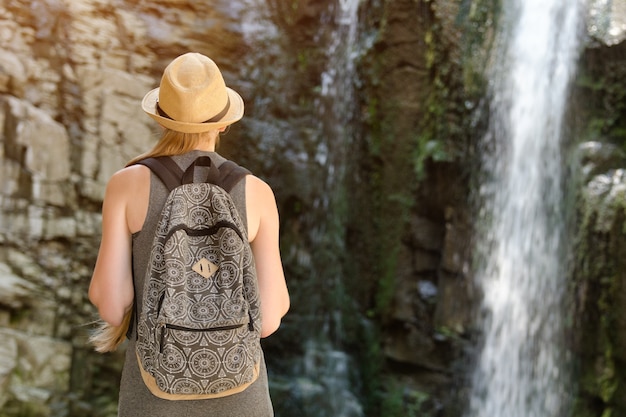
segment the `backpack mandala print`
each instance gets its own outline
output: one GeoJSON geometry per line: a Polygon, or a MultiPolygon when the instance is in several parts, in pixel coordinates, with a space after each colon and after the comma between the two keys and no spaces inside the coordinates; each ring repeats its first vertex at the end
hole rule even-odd
{"type": "Polygon", "coordinates": [[[163,181],[170,191],[161,213],[152,247],[144,284],[144,296],[141,311],[138,317],[136,351],[143,380],[154,395],[161,398],[175,400],[216,398],[241,392],[258,378],[261,353],[260,338],[261,324],[258,289],[254,259],[247,238],[247,231],[227,190],[249,172],[229,161],[223,163],[218,170],[208,156],[198,157],[184,173],[172,159],[165,157],[151,158],[138,162],[147,166],[163,181]],[[206,180],[194,183],[194,176],[207,170],[206,180]]]}

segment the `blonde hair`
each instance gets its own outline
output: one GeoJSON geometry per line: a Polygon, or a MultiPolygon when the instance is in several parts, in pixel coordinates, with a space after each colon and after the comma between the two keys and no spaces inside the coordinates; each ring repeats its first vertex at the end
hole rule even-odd
{"type": "Polygon", "coordinates": [[[133,309],[131,308],[126,313],[120,326],[113,326],[101,319],[97,320],[98,326],[91,334],[88,341],[94,348],[97,352],[102,353],[110,352],[114,351],[125,341],[127,332],[129,327],[133,309]]]}
{"type": "MultiPolygon", "coordinates": [[[[216,148],[219,142],[219,131],[215,130],[199,133],[186,133],[175,131],[165,128],[157,144],[149,151],[134,158],[128,162],[126,166],[130,166],[143,159],[150,157],[180,155],[195,149],[202,144],[214,139],[216,148]]],[[[130,308],[126,313],[120,326],[113,326],[101,319],[97,321],[98,326],[92,333],[89,338],[89,343],[94,346],[95,351],[102,353],[114,351],[124,342],[129,328],[132,315],[133,308],[130,308]]]]}
{"type": "Polygon", "coordinates": [[[165,129],[156,145],[151,150],[132,159],[126,166],[130,166],[143,159],[150,157],[180,155],[195,149],[201,144],[211,140],[215,140],[216,148],[219,143],[219,130],[211,130],[206,132],[196,133],[188,133],[180,132],[168,129],[165,129]]]}

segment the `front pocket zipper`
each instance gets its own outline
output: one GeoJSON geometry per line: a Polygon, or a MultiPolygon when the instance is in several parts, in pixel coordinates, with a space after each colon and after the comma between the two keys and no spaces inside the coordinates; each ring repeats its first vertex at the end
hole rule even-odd
{"type": "Polygon", "coordinates": [[[223,331],[227,331],[236,329],[245,325],[243,324],[237,324],[225,326],[221,326],[204,329],[190,328],[182,326],[171,324],[165,323],[160,324],[161,329],[160,340],[160,344],[159,349],[160,353],[163,353],[165,334],[167,329],[179,331],[192,332],[202,332],[223,331]]]}

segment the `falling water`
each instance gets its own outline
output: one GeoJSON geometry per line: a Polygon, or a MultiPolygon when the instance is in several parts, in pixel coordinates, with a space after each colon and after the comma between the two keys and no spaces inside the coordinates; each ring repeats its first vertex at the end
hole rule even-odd
{"type": "MultiPolygon", "coordinates": [[[[321,135],[318,142],[316,158],[325,175],[324,188],[314,205],[322,212],[327,213],[325,222],[319,223],[313,230],[315,242],[331,250],[336,259],[330,259],[318,268],[319,280],[336,294],[342,291],[342,271],[335,268],[341,264],[340,254],[345,252],[343,233],[344,215],[342,208],[343,190],[346,151],[352,133],[350,127],[355,104],[354,91],[356,42],[359,0],[338,0],[335,6],[333,26],[337,28],[332,32],[327,50],[327,67],[321,75],[320,99],[316,106],[320,124],[318,131],[321,135]]],[[[329,300],[325,300],[332,306],[322,318],[322,333],[314,335],[306,342],[303,366],[303,375],[321,384],[324,391],[324,400],[317,403],[315,416],[359,417],[363,415],[362,407],[351,388],[350,371],[353,366],[350,356],[341,350],[342,328],[341,306],[336,306],[329,300]]]]}
{"type": "MultiPolygon", "coordinates": [[[[298,141],[305,144],[304,151],[297,154],[298,174],[302,176],[302,183],[312,190],[307,196],[311,201],[297,219],[302,226],[301,246],[291,245],[291,249],[297,254],[292,260],[307,271],[306,283],[300,285],[312,285],[306,299],[298,300],[299,326],[312,329],[300,343],[304,354],[290,363],[291,378],[279,388],[289,392],[282,397],[290,399],[283,404],[277,404],[277,415],[283,406],[298,405],[283,412],[288,415],[298,414],[304,416],[363,417],[364,411],[354,391],[355,367],[350,356],[342,350],[343,333],[342,300],[343,282],[342,257],[345,252],[344,223],[344,183],[346,151],[351,135],[351,119],[355,110],[354,89],[359,0],[334,0],[321,15],[316,41],[326,43],[324,47],[326,65],[320,76],[318,93],[314,105],[312,120],[318,122],[314,128],[298,129],[298,141]]],[[[275,51],[282,44],[273,40],[280,35],[280,28],[275,27],[270,16],[275,12],[265,0],[242,0],[242,10],[245,15],[244,30],[251,43],[262,43],[262,54],[292,54],[293,51],[275,51]]],[[[267,130],[262,136],[264,142],[284,136],[284,130],[277,134],[267,130]]],[[[268,123],[256,123],[266,129],[268,123]]],[[[250,75],[259,76],[254,68],[250,75]]],[[[266,107],[260,101],[257,108],[266,107]]],[[[272,99],[257,97],[259,101],[272,99]]],[[[292,288],[292,297],[298,289],[292,288]]]]}
{"type": "Polygon", "coordinates": [[[489,222],[480,250],[484,261],[478,273],[483,289],[484,345],[477,361],[470,401],[469,417],[560,417],[568,414],[566,353],[562,343],[563,326],[562,303],[565,290],[563,199],[563,164],[561,130],[570,80],[576,67],[583,0],[504,0],[502,21],[504,27],[498,32],[502,45],[497,51],[492,74],[491,126],[484,143],[488,149],[484,162],[488,179],[482,189],[484,219],[489,222]]]}

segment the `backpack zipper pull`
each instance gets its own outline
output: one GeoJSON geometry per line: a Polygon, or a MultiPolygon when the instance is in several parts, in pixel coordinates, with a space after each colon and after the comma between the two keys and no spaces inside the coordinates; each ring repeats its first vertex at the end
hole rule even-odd
{"type": "Polygon", "coordinates": [[[248,313],[250,321],[249,320],[248,326],[250,332],[254,331],[254,322],[250,309],[248,309],[248,313]]]}
{"type": "Polygon", "coordinates": [[[163,351],[164,347],[163,348],[164,343],[166,327],[167,327],[165,322],[161,322],[157,324],[160,331],[160,338],[159,351],[162,355],[163,351]]]}

